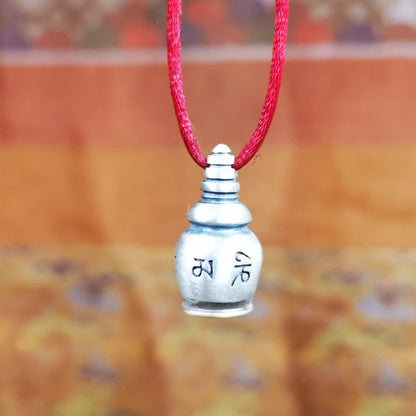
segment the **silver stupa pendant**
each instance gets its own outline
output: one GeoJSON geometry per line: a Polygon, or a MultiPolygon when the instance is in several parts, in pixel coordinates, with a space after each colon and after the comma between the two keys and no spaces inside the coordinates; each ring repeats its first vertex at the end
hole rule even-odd
{"type": "Polygon", "coordinates": [[[209,165],[205,170],[205,179],[202,184],[202,200],[195,204],[188,212],[188,219],[191,225],[182,235],[177,244],[175,252],[177,278],[184,301],[182,305],[185,312],[191,315],[210,317],[234,317],[246,314],[253,310],[252,301],[258,282],[262,264],[262,248],[255,234],[246,227],[253,218],[245,205],[238,200],[239,183],[236,181],[237,173],[232,167],[234,158],[229,147],[220,143],[213,150],[207,161],[209,165]]]}

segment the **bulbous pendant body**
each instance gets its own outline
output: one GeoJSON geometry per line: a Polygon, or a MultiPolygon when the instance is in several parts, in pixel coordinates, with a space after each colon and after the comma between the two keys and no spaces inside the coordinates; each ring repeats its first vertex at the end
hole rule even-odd
{"type": "Polygon", "coordinates": [[[188,219],[192,226],[183,233],[177,244],[175,252],[177,278],[184,301],[182,305],[185,312],[191,315],[213,317],[232,317],[246,314],[252,310],[252,299],[256,291],[262,264],[262,248],[256,236],[246,227],[251,221],[251,215],[247,208],[238,199],[239,184],[236,180],[236,173],[232,166],[234,159],[227,145],[217,145],[208,159],[209,166],[205,171],[205,180],[202,185],[203,194],[201,199],[188,213],[188,219]]]}

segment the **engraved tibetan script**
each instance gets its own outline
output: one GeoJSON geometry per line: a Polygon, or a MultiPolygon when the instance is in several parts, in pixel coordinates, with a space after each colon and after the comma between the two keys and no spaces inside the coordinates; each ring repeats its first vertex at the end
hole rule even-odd
{"type": "Polygon", "coordinates": [[[252,266],[251,261],[250,263],[251,258],[246,254],[244,252],[238,251],[235,256],[235,260],[238,264],[234,265],[234,268],[240,269],[238,274],[234,279],[232,282],[231,286],[234,286],[235,282],[240,278],[243,283],[247,282],[250,278],[250,270],[247,269],[252,266]]]}
{"type": "Polygon", "coordinates": [[[213,278],[213,260],[208,260],[204,259],[194,258],[194,261],[198,263],[198,265],[194,266],[192,269],[192,273],[195,277],[199,277],[204,273],[206,273],[212,280],[213,278]]]}

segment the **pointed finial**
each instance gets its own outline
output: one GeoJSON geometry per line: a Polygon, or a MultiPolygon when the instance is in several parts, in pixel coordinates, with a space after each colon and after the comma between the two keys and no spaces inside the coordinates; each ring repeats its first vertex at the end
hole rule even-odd
{"type": "Polygon", "coordinates": [[[203,183],[201,188],[204,192],[203,197],[209,197],[208,193],[215,194],[215,198],[220,198],[222,194],[233,194],[226,197],[229,198],[237,198],[236,194],[239,190],[239,183],[236,181],[237,173],[234,168],[232,168],[235,159],[231,152],[230,148],[224,144],[219,144],[212,149],[212,153],[208,156],[207,161],[209,165],[205,170],[205,176],[206,180],[203,183]]]}
{"type": "Polygon", "coordinates": [[[231,150],[227,145],[223,144],[217,144],[212,151],[212,154],[231,154],[231,150]]]}
{"type": "MultiPolygon", "coordinates": [[[[215,165],[220,166],[228,166],[231,170],[234,163],[235,159],[231,153],[231,149],[227,145],[223,144],[219,144],[214,147],[211,154],[207,158],[207,163],[211,166],[215,165]]],[[[220,177],[216,179],[233,179],[231,178],[220,178],[220,177]]]]}

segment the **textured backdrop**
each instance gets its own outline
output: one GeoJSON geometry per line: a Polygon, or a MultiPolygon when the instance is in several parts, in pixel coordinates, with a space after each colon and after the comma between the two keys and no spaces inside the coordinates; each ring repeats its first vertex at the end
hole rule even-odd
{"type": "MultiPolygon", "coordinates": [[[[199,199],[203,172],[188,158],[180,139],[170,100],[164,49],[165,0],[4,0],[0,2],[0,371],[0,416],[415,416],[416,234],[416,194],[414,190],[416,155],[414,103],[416,95],[416,3],[412,0],[317,0],[291,1],[288,59],[276,119],[256,160],[240,172],[241,197],[253,214],[252,228],[265,245],[265,263],[253,314],[240,319],[214,320],[186,317],[180,310],[181,301],[173,271],[173,246],[186,225],[186,210],[199,199]]],[[[184,80],[190,114],[205,155],[219,142],[226,142],[236,154],[254,130],[266,91],[274,4],[271,0],[184,0],[184,80]]]]}

